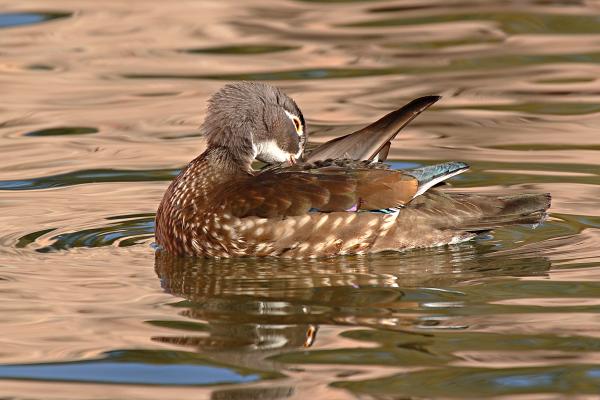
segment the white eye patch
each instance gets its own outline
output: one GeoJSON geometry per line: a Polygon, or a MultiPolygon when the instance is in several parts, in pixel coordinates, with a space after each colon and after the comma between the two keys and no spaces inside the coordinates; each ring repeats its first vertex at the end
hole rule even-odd
{"type": "Polygon", "coordinates": [[[290,118],[293,123],[295,127],[296,131],[297,134],[302,137],[304,133],[301,121],[297,116],[291,113],[286,110],[284,110],[284,111],[289,118],[290,118]]]}
{"type": "Polygon", "coordinates": [[[253,146],[255,154],[255,158],[259,157],[258,158],[266,162],[284,162],[288,160],[291,154],[287,152],[280,148],[274,140],[269,140],[271,141],[261,142],[254,145],[253,146]]]}

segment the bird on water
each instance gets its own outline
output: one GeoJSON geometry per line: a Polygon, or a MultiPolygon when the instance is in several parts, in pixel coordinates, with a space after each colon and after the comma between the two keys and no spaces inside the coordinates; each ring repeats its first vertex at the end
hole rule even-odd
{"type": "Polygon", "coordinates": [[[207,149],[183,169],[166,190],[156,216],[156,240],[161,250],[175,255],[214,257],[270,256],[299,258],[372,253],[454,244],[473,239],[478,233],[509,224],[536,224],[543,220],[550,205],[550,194],[489,195],[449,191],[434,186],[469,169],[463,162],[452,162],[406,170],[394,170],[384,163],[392,140],[402,128],[420,113],[438,100],[437,95],[419,98],[361,130],[329,141],[308,152],[306,123],[297,104],[281,90],[263,83],[237,82],[225,86],[209,100],[208,112],[201,129],[207,141],[207,149]],[[270,165],[254,171],[252,163],[257,159],[270,165]]]}

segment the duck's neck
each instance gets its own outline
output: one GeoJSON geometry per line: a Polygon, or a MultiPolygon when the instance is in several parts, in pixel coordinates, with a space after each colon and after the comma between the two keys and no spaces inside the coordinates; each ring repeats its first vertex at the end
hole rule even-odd
{"type": "Polygon", "coordinates": [[[254,159],[254,153],[252,149],[244,151],[232,151],[229,147],[210,145],[203,154],[205,160],[211,167],[211,169],[218,171],[225,180],[232,175],[247,174],[252,173],[252,169],[251,165],[254,159]]]}

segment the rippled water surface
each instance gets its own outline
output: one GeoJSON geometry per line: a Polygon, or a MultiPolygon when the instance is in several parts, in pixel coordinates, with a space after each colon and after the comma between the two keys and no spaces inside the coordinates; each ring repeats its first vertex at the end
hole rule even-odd
{"type": "Polygon", "coordinates": [[[252,1],[0,1],[0,397],[15,399],[232,399],[597,398],[600,383],[600,0],[252,1]],[[553,193],[552,217],[536,230],[528,226],[506,227],[472,242],[446,248],[316,261],[174,259],[152,251],[154,211],[170,179],[204,148],[198,133],[207,97],[225,83],[235,79],[266,80],[283,87],[302,106],[314,142],[354,130],[418,96],[436,94],[444,98],[416,120],[395,142],[390,155],[396,166],[415,166],[453,159],[471,163],[472,171],[452,180],[454,187],[476,191],[536,191],[553,193]]]}

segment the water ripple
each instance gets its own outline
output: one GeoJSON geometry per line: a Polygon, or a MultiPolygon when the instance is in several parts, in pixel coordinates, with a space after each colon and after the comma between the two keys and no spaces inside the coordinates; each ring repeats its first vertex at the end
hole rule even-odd
{"type": "Polygon", "coordinates": [[[34,190],[54,188],[92,183],[119,182],[170,181],[179,173],[178,169],[135,170],[99,169],[93,170],[84,170],[36,178],[26,179],[8,180],[0,181],[0,190],[11,191],[30,190],[34,190]]]}
{"type": "Polygon", "coordinates": [[[62,136],[81,135],[85,135],[89,134],[98,133],[98,129],[90,127],[57,127],[53,128],[50,128],[32,131],[25,133],[24,136],[62,136]]]}
{"type": "Polygon", "coordinates": [[[0,379],[22,379],[32,381],[49,381],[103,383],[143,385],[199,385],[254,382],[278,377],[278,374],[261,372],[245,368],[226,366],[213,362],[209,359],[190,352],[185,352],[152,350],[119,350],[107,353],[104,358],[81,361],[54,363],[0,365],[0,379]]]}
{"type": "Polygon", "coordinates": [[[339,381],[332,384],[336,387],[345,389],[354,393],[358,396],[385,396],[398,395],[412,397],[445,397],[449,390],[455,396],[461,398],[479,398],[491,396],[549,393],[561,393],[567,395],[584,394],[595,395],[600,384],[600,365],[593,365],[583,366],[569,365],[565,366],[524,368],[482,368],[448,367],[441,369],[399,374],[386,378],[354,382],[348,381],[339,381]]]}
{"type": "MultiPolygon", "coordinates": [[[[413,25],[424,26],[428,25],[460,23],[467,21],[498,24],[505,33],[513,35],[522,34],[583,34],[600,33],[600,17],[596,15],[577,15],[561,14],[514,12],[494,11],[496,12],[460,13],[450,13],[438,15],[421,17],[405,17],[366,21],[346,24],[342,26],[358,28],[360,27],[367,28],[390,27],[413,25]]],[[[385,11],[393,11],[389,9],[385,11]]]]}
{"type": "Polygon", "coordinates": [[[197,48],[183,49],[178,51],[191,54],[206,54],[229,55],[250,55],[267,54],[288,51],[300,48],[296,46],[268,45],[269,44],[251,44],[247,45],[236,45],[217,47],[197,48]]]}
{"type": "Polygon", "coordinates": [[[67,232],[52,236],[48,235],[57,229],[52,228],[30,233],[19,238],[15,246],[21,248],[36,246],[36,252],[45,253],[71,249],[74,248],[94,248],[113,245],[120,247],[132,246],[145,242],[154,236],[154,214],[133,214],[135,215],[112,217],[106,219],[119,221],[106,226],[84,229],[71,232],[67,232]],[[50,241],[52,244],[39,246],[42,238],[44,242],[50,241]]]}
{"type": "Polygon", "coordinates": [[[57,19],[70,17],[73,14],[67,13],[53,12],[49,13],[37,12],[17,12],[15,13],[0,13],[0,29],[5,28],[9,28],[34,24],[36,24],[52,20],[57,19]]]}

